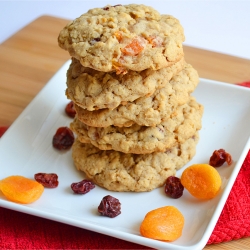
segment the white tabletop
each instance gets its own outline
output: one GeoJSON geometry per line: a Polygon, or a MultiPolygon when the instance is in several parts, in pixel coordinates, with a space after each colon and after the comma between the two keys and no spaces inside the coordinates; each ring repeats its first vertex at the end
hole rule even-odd
{"type": "Polygon", "coordinates": [[[98,7],[102,7],[108,4],[115,5],[115,4],[142,3],[146,5],[150,5],[163,14],[170,14],[179,19],[185,31],[186,40],[184,44],[191,46],[240,57],[250,59],[250,0],[236,0],[232,1],[228,0],[165,0],[142,0],[140,1],[136,0],[132,1],[124,0],[103,0],[61,1],[57,0],[49,1],[26,1],[0,0],[0,43],[1,43],[20,29],[41,15],[51,15],[68,19],[74,19],[91,8],[98,7]]]}

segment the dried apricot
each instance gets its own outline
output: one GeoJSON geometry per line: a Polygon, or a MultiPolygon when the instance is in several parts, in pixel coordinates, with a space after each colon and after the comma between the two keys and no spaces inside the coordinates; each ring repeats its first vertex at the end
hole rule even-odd
{"type": "Polygon", "coordinates": [[[114,34],[115,36],[119,42],[121,41],[123,37],[122,38],[122,33],[119,31],[118,31],[114,32],[114,34]]]}
{"type": "Polygon", "coordinates": [[[130,43],[123,48],[121,50],[124,55],[133,56],[137,55],[143,50],[146,45],[146,40],[144,38],[140,37],[138,37],[134,38],[131,42],[132,43],[130,43]]]}
{"type": "Polygon", "coordinates": [[[181,176],[181,182],[185,189],[186,188],[190,193],[190,194],[197,198],[202,199],[211,199],[215,197],[218,193],[220,189],[222,181],[220,176],[217,170],[211,166],[207,164],[194,164],[185,169],[181,176]]]}
{"type": "Polygon", "coordinates": [[[161,37],[155,36],[151,36],[147,38],[148,42],[153,46],[151,47],[158,47],[162,46],[163,40],[161,37]]]}
{"type": "Polygon", "coordinates": [[[122,63],[120,61],[122,61],[122,59],[119,60],[119,62],[117,62],[113,60],[112,63],[113,66],[116,71],[117,76],[118,75],[120,74],[124,75],[128,73],[126,72],[128,72],[126,68],[122,66],[122,63]]]}
{"type": "Polygon", "coordinates": [[[31,203],[37,200],[42,194],[44,190],[44,188],[41,184],[34,180],[29,179],[25,177],[16,175],[17,176],[10,176],[0,181],[0,189],[4,195],[7,199],[14,202],[26,204],[31,203]]]}
{"type": "Polygon", "coordinates": [[[182,235],[182,231],[184,226],[184,217],[182,214],[176,207],[172,206],[163,206],[165,207],[158,208],[147,213],[144,219],[141,224],[140,228],[140,232],[142,236],[149,238],[165,241],[173,241],[177,239],[182,235]]]}

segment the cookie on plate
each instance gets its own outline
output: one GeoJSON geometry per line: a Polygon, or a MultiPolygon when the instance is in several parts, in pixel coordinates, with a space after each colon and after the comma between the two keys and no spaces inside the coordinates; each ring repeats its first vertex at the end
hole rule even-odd
{"type": "Polygon", "coordinates": [[[197,133],[180,145],[180,143],[164,152],[161,152],[149,154],[126,154],[112,150],[108,151],[104,151],[97,148],[90,144],[84,144],[77,140],[74,142],[72,149],[72,154],[74,163],[77,169],[84,172],[88,178],[98,185],[109,190],[122,192],[123,191],[130,191],[137,192],[150,191],[165,184],[167,177],[175,175],[176,171],[181,168],[192,159],[196,152],[196,145],[199,139],[198,133],[197,133]]]}
{"type": "Polygon", "coordinates": [[[72,62],[67,72],[67,86],[66,93],[67,97],[73,101],[79,106],[87,110],[91,111],[106,108],[113,109],[121,104],[125,104],[127,102],[131,102],[141,97],[152,95],[156,90],[166,85],[172,77],[182,70],[185,64],[184,59],[183,59],[171,66],[157,71],[151,70],[145,70],[140,72],[130,71],[125,75],[118,75],[114,72],[108,73],[97,71],[90,68],[83,67],[78,60],[72,58],[72,62]]]}
{"type": "Polygon", "coordinates": [[[162,15],[151,7],[143,5],[133,4],[125,5],[107,6],[103,8],[94,8],[72,21],[62,29],[58,37],[58,43],[60,47],[68,51],[71,56],[79,60],[83,66],[88,67],[105,72],[115,71],[119,74],[126,74],[128,70],[141,71],[150,68],[154,70],[169,66],[180,60],[183,56],[183,48],[182,44],[185,40],[183,28],[178,20],[172,16],[168,15],[162,15]]]}
{"type": "Polygon", "coordinates": [[[77,134],[79,140],[83,143],[90,143],[102,150],[114,150],[126,153],[141,154],[147,154],[159,151],[163,152],[174,145],[180,143],[182,143],[195,134],[195,132],[201,128],[201,120],[203,112],[203,106],[196,102],[192,96],[188,103],[177,107],[175,111],[171,114],[170,118],[154,127],[141,126],[136,123],[129,127],[121,127],[111,126],[103,128],[91,127],[84,124],[76,118],[74,120],[70,125],[71,129],[77,134]]]}
{"type": "MultiPolygon", "coordinates": [[[[137,99],[133,102],[128,102],[113,109],[101,109],[94,111],[89,111],[80,107],[75,104],[75,108],[79,120],[89,126],[98,127],[106,127],[112,125],[122,127],[128,127],[135,123],[139,125],[154,126],[161,123],[169,118],[175,108],[188,102],[190,97],[190,93],[194,91],[199,81],[199,78],[196,70],[191,65],[186,63],[183,69],[169,81],[166,80],[165,86],[155,91],[154,94],[148,97],[142,97],[137,99]]],[[[161,78],[164,79],[164,73],[161,78]]],[[[133,90],[132,85],[130,90],[133,90]]],[[[117,87],[118,91],[119,87],[117,87]]]]}

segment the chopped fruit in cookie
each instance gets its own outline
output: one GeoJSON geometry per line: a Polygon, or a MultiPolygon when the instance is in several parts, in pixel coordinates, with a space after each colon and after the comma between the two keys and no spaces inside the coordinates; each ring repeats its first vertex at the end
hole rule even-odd
{"type": "Polygon", "coordinates": [[[131,42],[132,43],[130,43],[123,48],[121,50],[124,55],[133,56],[137,55],[138,54],[143,51],[143,50],[145,47],[147,43],[147,42],[144,38],[140,37],[138,37],[134,38],[131,42]]]}
{"type": "Polygon", "coordinates": [[[150,36],[147,38],[148,42],[153,46],[151,47],[158,47],[162,46],[163,39],[161,37],[157,36],[150,36]]]}
{"type": "Polygon", "coordinates": [[[123,64],[119,63],[123,61],[121,57],[119,61],[120,62],[116,62],[114,59],[112,62],[113,67],[115,68],[116,72],[117,75],[121,75],[119,74],[124,75],[128,73],[126,72],[128,72],[126,68],[121,65],[123,64]]]}
{"type": "Polygon", "coordinates": [[[120,31],[116,31],[114,34],[118,41],[121,42],[121,41],[123,37],[121,32],[120,31]]]}

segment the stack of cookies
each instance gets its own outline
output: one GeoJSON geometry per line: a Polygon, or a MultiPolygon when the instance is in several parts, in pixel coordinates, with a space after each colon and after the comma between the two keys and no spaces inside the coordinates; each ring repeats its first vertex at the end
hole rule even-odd
{"type": "Polygon", "coordinates": [[[58,40],[60,47],[68,51],[72,58],[71,64],[67,72],[67,83],[66,96],[74,102],[77,115],[71,125],[71,129],[76,133],[77,137],[72,149],[74,165],[96,184],[109,190],[118,191],[132,191],[136,192],[149,191],[164,184],[168,176],[175,175],[177,170],[184,166],[195,155],[197,143],[199,139],[198,132],[201,128],[201,123],[203,108],[190,94],[194,91],[199,81],[198,75],[195,69],[185,61],[182,44],[184,40],[184,33],[182,27],[177,19],[169,15],[162,15],[152,8],[144,5],[131,4],[123,6],[119,5],[92,9],[70,23],[60,32],[58,40]]]}

